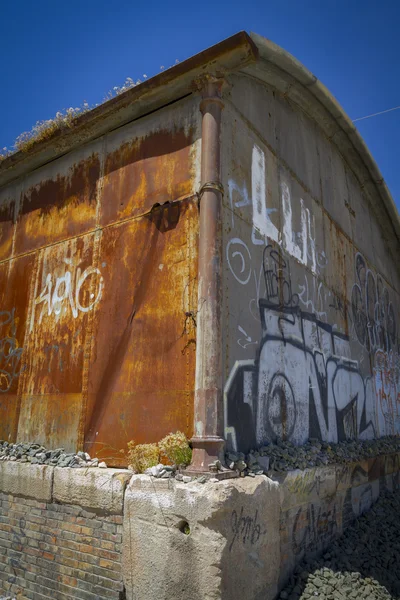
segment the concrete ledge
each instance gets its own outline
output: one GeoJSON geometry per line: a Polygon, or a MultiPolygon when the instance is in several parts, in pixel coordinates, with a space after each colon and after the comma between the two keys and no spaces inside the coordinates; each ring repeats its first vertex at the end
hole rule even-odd
{"type": "Polygon", "coordinates": [[[0,492],[20,496],[29,497],[39,501],[50,502],[52,497],[52,487],[54,467],[15,461],[0,461],[0,492]]]}
{"type": "Polygon", "coordinates": [[[278,484],[265,477],[233,479],[202,484],[195,482],[185,484],[170,480],[154,480],[144,476],[133,476],[125,495],[123,542],[123,569],[127,598],[133,600],[144,598],[191,600],[215,599],[238,600],[272,600],[276,595],[280,561],[279,520],[279,497],[278,484]]]}
{"type": "Polygon", "coordinates": [[[86,508],[103,511],[116,514],[122,514],[125,488],[127,483],[133,474],[125,469],[80,468],[76,469],[70,468],[54,467],[53,500],[59,502],[69,504],[76,504],[86,508]]]}

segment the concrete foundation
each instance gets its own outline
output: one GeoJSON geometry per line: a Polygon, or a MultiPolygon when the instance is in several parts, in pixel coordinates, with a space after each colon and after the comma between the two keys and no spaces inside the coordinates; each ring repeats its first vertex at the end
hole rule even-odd
{"type": "Polygon", "coordinates": [[[398,490],[400,486],[400,454],[392,454],[350,464],[294,471],[278,475],[274,480],[264,476],[248,477],[202,484],[195,481],[185,484],[172,479],[155,479],[145,475],[134,475],[123,469],[75,469],[7,462],[0,463],[0,593],[12,594],[20,600],[70,599],[101,600],[170,600],[274,600],[294,568],[304,556],[320,552],[355,518],[370,507],[384,490],[398,490]]]}

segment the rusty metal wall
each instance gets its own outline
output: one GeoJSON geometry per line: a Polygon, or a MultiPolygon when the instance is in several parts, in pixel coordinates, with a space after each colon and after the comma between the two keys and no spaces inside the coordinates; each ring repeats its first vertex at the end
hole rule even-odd
{"type": "Polygon", "coordinates": [[[68,450],[84,449],[114,465],[125,464],[126,443],[133,438],[137,443],[157,441],[168,432],[179,429],[192,436],[195,351],[195,309],[197,303],[197,282],[198,208],[195,194],[199,179],[200,114],[197,100],[189,98],[120,129],[40,169],[0,191],[0,438],[10,441],[38,441],[52,448],[62,446],[68,450]]]}
{"type": "Polygon", "coordinates": [[[226,192],[224,203],[224,383],[225,435],[229,445],[245,451],[279,438],[299,444],[312,437],[334,442],[350,438],[368,438],[400,433],[400,281],[397,261],[385,243],[386,232],[379,223],[380,205],[372,206],[364,195],[361,186],[333,143],[327,140],[312,119],[272,88],[245,76],[233,76],[224,114],[223,140],[224,148],[223,179],[226,192]]]}

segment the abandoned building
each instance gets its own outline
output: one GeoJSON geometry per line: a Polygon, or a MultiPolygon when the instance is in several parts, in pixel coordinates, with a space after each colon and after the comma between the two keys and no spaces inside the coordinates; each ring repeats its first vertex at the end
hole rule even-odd
{"type": "Polygon", "coordinates": [[[276,469],[275,476],[261,458],[264,445],[290,442],[289,451],[314,439],[317,449],[351,440],[365,441],[396,436],[400,430],[399,306],[400,278],[397,256],[400,237],[400,217],[378,168],[351,120],[323,84],[293,57],[267,39],[241,32],[144,82],[77,118],[73,127],[61,130],[0,162],[0,438],[7,444],[32,444],[69,455],[83,451],[109,467],[72,468],[51,460],[22,460],[19,452],[0,461],[0,591],[24,600],[77,599],[273,600],[305,553],[324,548],[352,519],[371,506],[383,490],[399,486],[400,447],[342,464],[305,463],[300,470],[276,469]],[[190,438],[194,455],[184,478],[133,475],[127,468],[127,442],[152,443],[177,430],[190,438]],[[251,451],[260,472],[235,468],[251,451]]]}

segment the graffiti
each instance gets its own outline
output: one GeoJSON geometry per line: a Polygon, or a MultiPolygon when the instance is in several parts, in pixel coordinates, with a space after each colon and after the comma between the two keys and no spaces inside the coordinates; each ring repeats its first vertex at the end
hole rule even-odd
{"type": "Polygon", "coordinates": [[[279,250],[274,249],[272,245],[265,246],[263,254],[263,266],[267,301],[279,308],[296,307],[299,302],[299,298],[297,294],[293,294],[292,289],[290,273],[289,262],[284,258],[283,253],[279,250]]]}
{"type": "Polygon", "coordinates": [[[319,320],[327,320],[327,314],[324,308],[326,299],[324,293],[322,281],[317,284],[315,277],[312,278],[312,288],[309,284],[307,273],[304,276],[304,285],[299,283],[299,292],[298,296],[300,301],[308,310],[316,315],[319,320]]]}
{"type": "Polygon", "coordinates": [[[326,506],[310,504],[300,507],[297,512],[294,521],[292,533],[292,549],[294,554],[297,555],[312,547],[314,551],[319,547],[324,546],[337,535],[338,529],[336,506],[335,501],[331,505],[326,506]]]}
{"type": "Polygon", "coordinates": [[[254,344],[257,345],[259,341],[256,340],[252,340],[252,339],[241,326],[238,326],[238,330],[244,337],[237,340],[238,345],[245,349],[249,346],[254,344]]]}
{"type": "Polygon", "coordinates": [[[378,427],[380,435],[392,435],[400,431],[400,414],[399,410],[400,404],[400,358],[398,352],[393,350],[386,352],[381,350],[377,350],[374,357],[374,366],[373,371],[374,375],[375,391],[377,399],[377,403],[378,427]]]}
{"type": "Polygon", "coordinates": [[[317,472],[314,470],[307,470],[302,473],[293,479],[290,479],[287,484],[287,488],[290,494],[293,495],[308,497],[315,491],[317,495],[319,495],[321,487],[323,484],[322,477],[321,473],[317,472]]]}
{"type": "Polygon", "coordinates": [[[53,314],[59,317],[63,312],[66,313],[70,309],[74,318],[77,318],[80,312],[85,313],[90,312],[101,299],[104,282],[100,270],[92,266],[87,268],[82,272],[80,267],[74,267],[70,259],[65,259],[64,263],[70,267],[62,276],[56,277],[48,272],[43,290],[35,300],[35,305],[43,304],[39,317],[39,325],[45,315],[49,316],[53,314]]]}
{"type": "Polygon", "coordinates": [[[258,510],[255,511],[255,517],[245,516],[244,511],[244,507],[242,506],[239,515],[236,510],[233,510],[231,514],[231,528],[233,535],[229,548],[230,553],[236,541],[240,542],[245,545],[248,541],[252,545],[256,544],[259,540],[261,536],[266,534],[266,530],[262,531],[260,523],[258,523],[258,510]]]}
{"type": "Polygon", "coordinates": [[[235,377],[228,379],[224,393],[226,424],[225,434],[233,448],[244,450],[263,444],[264,440],[288,439],[297,444],[304,443],[310,436],[333,442],[343,439],[370,438],[375,435],[375,398],[372,377],[362,377],[357,361],[351,360],[350,337],[337,331],[331,325],[320,320],[318,314],[301,310],[299,306],[299,295],[293,292],[289,264],[281,249],[267,246],[264,251],[264,270],[266,297],[258,301],[262,330],[258,355],[254,361],[237,361],[234,367],[235,377]],[[242,426],[246,421],[247,434],[242,426]]]}
{"type": "Polygon", "coordinates": [[[366,262],[361,253],[356,254],[356,282],[352,288],[351,305],[355,331],[358,341],[369,351],[374,351],[378,349],[388,351],[396,345],[397,331],[393,305],[389,300],[389,294],[380,276],[375,277],[371,270],[367,268],[366,262]]]}
{"type": "Polygon", "coordinates": [[[251,266],[251,254],[246,244],[239,238],[233,238],[227,243],[226,253],[228,265],[231,272],[235,278],[241,285],[245,285],[249,282],[252,273],[251,266]]]}
{"type": "Polygon", "coordinates": [[[21,357],[23,352],[23,348],[19,346],[16,336],[17,328],[17,321],[15,318],[15,308],[10,311],[0,311],[0,332],[3,336],[0,340],[0,393],[5,393],[9,391],[15,380],[19,377],[21,370],[21,357]]]}
{"type": "Polygon", "coordinates": [[[328,265],[328,256],[316,244],[316,219],[283,170],[279,174],[279,209],[270,208],[266,153],[254,144],[251,159],[251,195],[244,184],[230,180],[228,186],[233,230],[237,213],[251,226],[251,235],[243,238],[234,237],[226,243],[226,262],[233,285],[239,284],[241,300],[245,296],[245,306],[240,306],[239,317],[235,325],[237,333],[236,345],[243,358],[234,362],[224,387],[225,435],[230,446],[236,450],[247,451],[268,441],[280,438],[302,445],[310,436],[333,442],[348,439],[366,439],[378,435],[394,434],[400,431],[400,365],[395,310],[383,278],[369,269],[363,256],[358,252],[355,257],[355,271],[350,294],[344,277],[342,290],[329,289],[327,282],[316,277],[317,273],[328,265]],[[292,282],[291,267],[296,264],[296,282],[292,282]],[[255,358],[244,359],[244,353],[255,358]]]}
{"type": "MultiPolygon", "coordinates": [[[[293,231],[293,220],[292,195],[289,183],[282,178],[280,186],[280,199],[283,225],[282,234],[270,218],[272,214],[278,212],[277,208],[268,208],[266,183],[267,179],[265,152],[255,144],[252,150],[251,179],[251,196],[250,198],[246,184],[240,185],[231,178],[228,182],[229,201],[232,213],[232,226],[234,226],[234,210],[248,206],[252,211],[252,226],[251,241],[254,246],[264,245],[270,242],[276,242],[291,256],[297,259],[301,264],[309,266],[312,272],[316,273],[319,268],[325,268],[328,262],[324,251],[321,252],[317,250],[315,239],[315,218],[305,204],[303,199],[299,197],[300,211],[300,231],[293,231]]],[[[240,283],[248,282],[250,275],[250,271],[244,268],[250,255],[246,244],[237,237],[230,241],[245,246],[245,255],[241,247],[238,256],[242,255],[246,262],[242,262],[240,273],[240,283]]]]}

